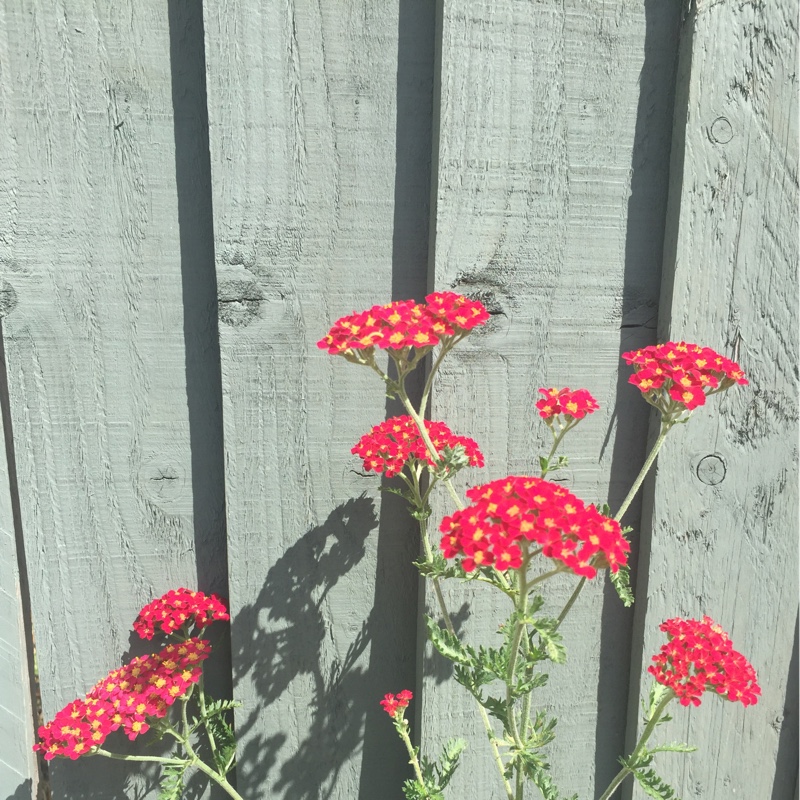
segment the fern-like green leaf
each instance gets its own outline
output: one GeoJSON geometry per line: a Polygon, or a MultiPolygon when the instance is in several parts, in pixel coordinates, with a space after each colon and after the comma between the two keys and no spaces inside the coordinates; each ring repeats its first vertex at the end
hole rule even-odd
{"type": "Polygon", "coordinates": [[[475,661],[475,653],[469,647],[462,644],[457,636],[444,629],[432,618],[426,615],[425,619],[430,641],[439,653],[452,662],[468,667],[474,666],[475,661]]]}
{"type": "Polygon", "coordinates": [[[507,707],[505,702],[491,696],[484,698],[479,698],[479,702],[486,708],[490,715],[494,717],[500,721],[505,729],[507,728],[508,724],[507,707]]]}
{"type": "MultiPolygon", "coordinates": [[[[649,693],[647,707],[645,711],[645,723],[649,723],[653,716],[657,708],[665,698],[666,694],[672,691],[669,687],[654,681],[649,693]]],[[[657,724],[662,724],[671,720],[671,716],[662,713],[657,724]]]]}
{"type": "Polygon", "coordinates": [[[550,676],[546,673],[538,673],[531,675],[528,679],[518,682],[512,689],[512,697],[516,698],[525,696],[535,689],[540,688],[547,684],[550,676]]]}
{"type": "Polygon", "coordinates": [[[626,565],[620,566],[616,573],[609,571],[609,577],[612,584],[618,595],[626,608],[632,606],[634,602],[634,598],[630,583],[630,568],[626,565]]]}
{"type": "Polygon", "coordinates": [[[402,788],[406,800],[426,800],[426,795],[424,787],[421,787],[417,781],[413,780],[406,780],[403,785],[402,788]]]}
{"type": "Polygon", "coordinates": [[[557,788],[553,783],[549,773],[547,770],[547,765],[534,767],[531,771],[530,776],[533,782],[541,792],[545,800],[559,800],[560,794],[557,788]]]}
{"type": "Polygon", "coordinates": [[[697,751],[697,747],[681,742],[672,742],[650,748],[649,749],[649,753],[668,752],[674,752],[689,753],[697,751]]]}
{"type": "Polygon", "coordinates": [[[447,579],[459,576],[459,569],[456,565],[448,563],[440,552],[435,552],[431,561],[421,560],[413,562],[422,576],[426,577],[447,579]]]}
{"type": "Polygon", "coordinates": [[[657,775],[653,769],[636,769],[633,773],[637,781],[647,795],[655,800],[679,800],[673,788],[657,775]]]}
{"type": "Polygon", "coordinates": [[[450,781],[458,765],[461,754],[466,747],[466,741],[462,739],[451,739],[445,745],[440,760],[440,764],[436,769],[438,776],[437,784],[440,791],[444,789],[450,781]]]}
{"type": "Polygon", "coordinates": [[[184,787],[183,777],[186,769],[186,765],[166,765],[163,770],[162,778],[160,784],[158,800],[180,800],[184,787]]]}
{"type": "Polygon", "coordinates": [[[224,773],[230,770],[233,766],[236,747],[236,739],[232,728],[222,717],[218,716],[208,721],[209,727],[214,737],[217,750],[216,759],[218,769],[224,773]]]}
{"type": "Polygon", "coordinates": [[[558,621],[554,619],[544,618],[531,619],[529,623],[538,635],[542,646],[548,658],[555,663],[566,663],[566,650],[563,644],[562,637],[557,631],[558,625],[558,621]]]}
{"type": "Polygon", "coordinates": [[[223,713],[232,709],[242,707],[242,703],[239,701],[226,699],[222,700],[213,700],[206,695],[206,717],[209,718],[223,713]]]}

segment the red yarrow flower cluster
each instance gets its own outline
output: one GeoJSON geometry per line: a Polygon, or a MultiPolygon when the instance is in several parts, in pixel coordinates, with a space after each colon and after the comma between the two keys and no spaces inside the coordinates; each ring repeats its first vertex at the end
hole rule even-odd
{"type": "Polygon", "coordinates": [[[501,571],[520,568],[523,560],[520,541],[528,541],[541,545],[543,555],[561,562],[578,575],[594,578],[598,568],[608,567],[614,572],[626,564],[630,545],[622,533],[619,523],[602,515],[593,505],[588,506],[565,488],[537,477],[510,476],[468,490],[467,495],[473,504],[443,519],[440,528],[442,533],[441,548],[446,559],[462,555],[462,568],[468,572],[484,566],[492,566],[501,571]]]}
{"type": "Polygon", "coordinates": [[[203,628],[216,620],[230,620],[229,616],[224,605],[216,595],[209,595],[183,588],[170,591],[148,604],[142,609],[133,625],[134,630],[144,639],[152,639],[157,629],[166,634],[173,633],[187,624],[193,624],[199,628],[203,628]]]}
{"type": "MultiPolygon", "coordinates": [[[[409,416],[397,416],[374,426],[350,451],[362,459],[365,470],[384,474],[389,478],[399,474],[410,459],[415,459],[435,466],[414,420],[409,416]]],[[[454,435],[445,423],[424,420],[425,427],[437,452],[441,452],[445,448],[454,449],[458,446],[462,447],[470,465],[480,467],[484,466],[484,458],[476,442],[469,437],[454,435]]]]}
{"type": "Polygon", "coordinates": [[[401,716],[408,706],[410,701],[413,697],[412,691],[407,690],[403,690],[396,695],[388,693],[384,697],[380,702],[383,708],[391,717],[395,718],[399,715],[401,716]]]}
{"type": "Polygon", "coordinates": [[[719,354],[710,348],[684,342],[669,342],[624,353],[622,357],[629,365],[633,364],[635,371],[628,381],[639,389],[650,403],[665,411],[669,408],[670,400],[689,411],[705,404],[707,395],[732,387],[735,383],[744,385],[749,384],[741,368],[733,361],[719,354]]]}
{"type": "Polygon", "coordinates": [[[148,731],[152,720],[164,717],[170,706],[198,681],[201,675],[200,663],[210,655],[211,648],[207,640],[193,638],[183,642],[168,645],[157,654],[140,656],[118,669],[114,670],[92,688],[85,698],[73,701],[58,713],[51,722],[38,729],[39,742],[34,745],[34,751],[41,751],[47,761],[59,755],[75,759],[102,745],[108,734],[121,728],[131,741],[148,731]]]}
{"type": "Polygon", "coordinates": [[[654,665],[648,666],[648,671],[654,676],[656,681],[672,689],[682,705],[687,706],[691,703],[698,706],[705,691],[715,691],[729,700],[741,702],[745,706],[756,703],[761,692],[757,679],[756,671],[742,654],[734,650],[728,634],[707,615],[701,620],[676,618],[668,620],[659,626],[661,631],[667,633],[669,640],[653,658],[654,665]]]}
{"type": "Polygon", "coordinates": [[[411,300],[393,302],[383,306],[377,305],[368,310],[340,318],[316,345],[334,355],[347,354],[355,350],[364,350],[376,347],[391,350],[432,348],[445,338],[465,333],[486,322],[490,316],[482,303],[452,292],[437,292],[426,296],[426,303],[419,304],[411,300]]]}
{"type": "Polygon", "coordinates": [[[545,396],[536,403],[536,407],[539,411],[540,417],[546,420],[550,420],[560,415],[578,420],[597,410],[600,406],[586,388],[573,391],[568,388],[554,388],[540,388],[539,393],[545,396]]]}

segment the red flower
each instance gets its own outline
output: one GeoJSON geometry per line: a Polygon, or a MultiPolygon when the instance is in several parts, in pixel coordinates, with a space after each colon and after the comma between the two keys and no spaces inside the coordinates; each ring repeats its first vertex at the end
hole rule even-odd
{"type": "Polygon", "coordinates": [[[704,404],[708,395],[728,389],[736,383],[746,385],[747,381],[739,365],[709,348],[685,342],[669,342],[625,353],[621,356],[627,363],[633,365],[635,371],[628,381],[641,390],[647,401],[661,410],[663,415],[683,411],[691,411],[704,404]]]}
{"type": "Polygon", "coordinates": [[[682,705],[687,706],[691,703],[698,706],[705,691],[715,691],[729,700],[741,702],[745,706],[756,703],[761,692],[755,670],[743,655],[734,650],[728,634],[707,615],[701,620],[676,618],[668,620],[660,626],[660,630],[668,634],[669,640],[653,658],[654,665],[648,666],[648,672],[654,676],[656,681],[672,689],[682,705]]]}
{"type": "Polygon", "coordinates": [[[580,389],[573,391],[568,388],[559,389],[554,388],[540,388],[539,393],[543,394],[544,398],[536,402],[536,406],[542,418],[548,420],[560,415],[578,420],[598,409],[599,405],[587,389],[580,389]]]}
{"type": "Polygon", "coordinates": [[[394,351],[413,348],[420,352],[430,349],[449,337],[462,336],[475,327],[485,323],[490,317],[482,303],[451,292],[439,292],[427,295],[426,303],[418,304],[411,300],[393,302],[383,306],[377,305],[366,311],[354,313],[337,320],[326,335],[317,343],[318,347],[334,355],[348,355],[357,350],[368,350],[376,347],[394,351]]]}
{"type": "Polygon", "coordinates": [[[50,723],[38,729],[39,741],[33,747],[34,751],[41,751],[47,761],[59,755],[75,759],[102,745],[109,733],[121,728],[131,741],[149,729],[151,719],[164,717],[171,705],[199,680],[201,673],[199,665],[211,653],[208,640],[193,638],[185,642],[169,645],[156,654],[140,656],[118,669],[112,671],[92,688],[83,700],[75,700],[59,712],[50,723]]]}
{"type": "MultiPolygon", "coordinates": [[[[365,471],[384,472],[387,477],[392,477],[400,473],[407,462],[413,459],[435,466],[433,461],[414,421],[410,416],[393,417],[373,427],[369,433],[363,436],[350,452],[362,458],[365,471]]],[[[484,458],[475,441],[467,437],[454,435],[445,423],[425,420],[425,427],[438,453],[445,448],[454,449],[457,445],[463,448],[471,466],[483,467],[484,458]]]]}
{"type": "Polygon", "coordinates": [[[403,690],[396,695],[389,694],[388,692],[380,702],[383,708],[388,714],[394,718],[403,714],[413,696],[412,692],[408,690],[403,690]]]}
{"type": "Polygon", "coordinates": [[[511,476],[469,489],[467,495],[473,504],[443,519],[440,529],[443,534],[441,548],[446,558],[463,555],[462,566],[468,572],[480,566],[493,565],[499,570],[520,568],[522,562],[519,542],[523,540],[536,542],[541,545],[543,555],[560,561],[576,573],[591,578],[595,577],[598,568],[608,567],[614,572],[626,564],[630,547],[618,523],[599,513],[594,506],[585,506],[583,502],[563,487],[539,478],[524,476],[511,476]]]}
{"type": "Polygon", "coordinates": [[[172,633],[186,625],[192,623],[201,629],[216,620],[230,620],[229,616],[224,605],[216,595],[207,596],[201,592],[195,592],[185,588],[180,588],[168,592],[145,606],[141,611],[133,625],[134,630],[144,639],[152,639],[157,629],[166,634],[172,633]]]}

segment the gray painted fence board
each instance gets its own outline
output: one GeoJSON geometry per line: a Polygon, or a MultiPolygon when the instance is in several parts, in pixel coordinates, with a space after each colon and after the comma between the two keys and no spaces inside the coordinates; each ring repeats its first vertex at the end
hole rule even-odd
{"type": "MultiPolygon", "coordinates": [[[[12,509],[9,464],[5,456],[0,461],[0,699],[0,741],[4,742],[0,759],[0,796],[25,800],[26,796],[35,797],[38,783],[37,765],[31,748],[33,744],[33,714],[24,625],[21,590],[18,569],[17,542],[12,509]]],[[[8,37],[3,32],[7,30],[5,6],[0,6],[0,220],[9,220],[13,207],[14,144],[11,134],[10,77],[8,73],[8,37]]],[[[5,281],[0,287],[3,297],[9,299],[5,281]]],[[[0,233],[0,243],[7,244],[4,235],[0,233]]],[[[1,314],[5,314],[8,308],[4,302],[1,314]]]]}
{"type": "Polygon", "coordinates": [[[374,374],[322,353],[315,344],[340,315],[397,297],[424,294],[426,278],[433,13],[427,2],[317,3],[295,0],[287,3],[211,2],[204,4],[223,389],[235,697],[245,704],[236,718],[240,741],[238,782],[245,796],[299,798],[401,797],[400,784],[409,774],[406,756],[378,702],[384,693],[414,686],[416,638],[416,574],[410,563],[418,549],[411,522],[392,495],[379,496],[377,480],[361,478],[350,447],[387,413],[381,385],[374,374]]]}
{"type": "Polygon", "coordinates": [[[660,761],[660,769],[682,797],[725,798],[790,798],[797,770],[797,708],[784,709],[784,698],[797,679],[792,637],[797,617],[798,504],[797,487],[798,242],[797,49],[796,3],[769,3],[699,3],[686,58],[690,58],[682,115],[676,115],[676,139],[683,139],[683,151],[672,155],[676,170],[671,197],[660,337],[700,342],[739,359],[751,382],[712,399],[687,426],[675,431],[659,459],[654,489],[646,597],[637,606],[638,636],[643,637],[641,671],[663,641],[657,625],[667,617],[710,615],[732,634],[733,643],[756,665],[764,694],[758,705],[748,708],[707,698],[699,709],[677,709],[663,739],[682,739],[701,746],[697,754],[660,761]],[[724,481],[707,484],[698,479],[698,462],[709,454],[724,461],[724,481]]]}
{"type": "MultiPolygon", "coordinates": [[[[204,554],[207,578],[224,560],[224,541],[213,546],[207,518],[193,524],[192,460],[187,402],[184,292],[175,159],[171,68],[182,69],[180,40],[171,47],[167,4],[152,2],[125,4],[4,2],[4,118],[9,170],[3,176],[13,201],[4,203],[2,257],[6,311],[4,330],[21,506],[45,718],[89,688],[128,652],[132,621],[141,605],[169,588],[197,582],[196,551],[204,554]]],[[[149,772],[99,759],[52,762],[53,798],[118,798],[147,795],[149,772]]],[[[204,279],[197,264],[188,264],[197,292],[204,279]]]]}
{"type": "MultiPolygon", "coordinates": [[[[676,54],[678,4],[613,2],[599,6],[581,3],[445,2],[443,7],[440,106],[434,264],[436,289],[453,289],[482,298],[495,315],[485,332],[477,332],[447,364],[434,393],[433,418],[448,420],[456,431],[474,436],[486,452],[488,467],[467,477],[472,484],[509,474],[537,472],[538,454],[547,452],[549,434],[536,415],[537,387],[552,385],[590,388],[603,409],[583,423],[566,445],[572,461],[566,483],[585,500],[620,502],[643,459],[648,407],[618,379],[619,351],[653,341],[666,196],[673,70],[676,54]]],[[[559,740],[549,753],[563,792],[589,796],[616,771],[624,737],[630,616],[601,579],[587,588],[563,627],[570,660],[567,667],[551,669],[551,684],[538,700],[559,718],[559,740]]],[[[424,715],[434,743],[453,734],[468,735],[470,767],[455,778],[453,796],[500,797],[500,790],[475,710],[452,683],[440,685],[436,674],[428,679],[424,715]]],[[[450,589],[451,608],[472,605],[464,627],[468,636],[491,641],[505,602],[488,603],[484,586],[474,591],[450,589]]],[[[557,613],[577,581],[561,581],[551,608],[557,613]]]]}
{"type": "MultiPolygon", "coordinates": [[[[31,685],[31,672],[29,668],[23,609],[23,597],[18,564],[18,553],[11,494],[11,472],[8,460],[3,456],[0,460],[0,742],[4,743],[0,751],[0,797],[21,800],[37,797],[38,783],[38,765],[32,749],[34,741],[34,715],[31,685]]],[[[4,419],[0,418],[0,443],[6,439],[4,419]]]]}

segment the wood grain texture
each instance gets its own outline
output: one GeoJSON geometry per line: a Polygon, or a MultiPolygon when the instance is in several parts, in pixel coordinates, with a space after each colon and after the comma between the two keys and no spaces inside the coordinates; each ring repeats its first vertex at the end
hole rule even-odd
{"type": "MultiPolygon", "coordinates": [[[[24,559],[21,569],[18,537],[12,499],[15,474],[11,436],[8,423],[6,397],[1,397],[2,413],[0,417],[0,441],[3,445],[3,456],[0,460],[0,740],[4,744],[0,753],[0,797],[21,800],[38,797],[39,779],[37,759],[32,750],[34,742],[34,706],[32,648],[26,632],[29,616],[26,612],[27,590],[24,574],[24,559]]],[[[3,373],[0,377],[0,393],[7,395],[3,368],[3,373]]],[[[3,355],[0,342],[0,361],[3,355]]]]}
{"type": "MultiPolygon", "coordinates": [[[[45,718],[85,691],[138,645],[131,636],[131,625],[141,605],[170,588],[198,583],[196,553],[203,550],[210,567],[205,588],[224,589],[224,531],[209,531],[214,509],[195,526],[187,387],[187,355],[182,268],[190,269],[198,288],[204,280],[200,263],[182,264],[171,70],[186,66],[170,62],[181,50],[180,40],[172,49],[167,4],[152,2],[129,4],[26,2],[3,2],[3,101],[5,157],[1,254],[5,305],[4,332],[20,491],[21,520],[25,538],[45,718]],[[210,578],[221,563],[223,584],[210,578]]],[[[148,795],[154,773],[94,759],[52,764],[53,798],[117,798],[148,795]]]]}
{"type": "MultiPolygon", "coordinates": [[[[618,378],[619,351],[653,341],[658,299],[678,14],[677,3],[447,2],[442,13],[441,80],[433,284],[482,299],[494,316],[485,330],[476,332],[446,366],[435,390],[432,416],[477,439],[487,455],[487,469],[467,479],[475,483],[508,474],[536,474],[539,454],[549,450],[549,434],[533,408],[539,386],[586,386],[601,402],[601,411],[585,421],[564,447],[571,461],[564,483],[588,502],[620,502],[643,460],[647,410],[618,378]]],[[[624,739],[630,616],[600,579],[587,588],[562,628],[569,653],[568,666],[551,668],[551,684],[534,700],[559,718],[557,743],[548,750],[557,785],[586,798],[615,772],[624,739]]],[[[468,735],[470,767],[455,778],[453,796],[500,797],[500,789],[472,703],[434,669],[426,685],[424,720],[435,742],[455,733],[468,735]]],[[[460,609],[467,638],[492,642],[507,605],[478,587],[474,592],[450,589],[451,608],[460,609]]],[[[549,609],[557,614],[577,582],[566,578],[549,591],[549,609]]],[[[637,509],[628,518],[637,526],[637,509]]]]}
{"type": "Polygon", "coordinates": [[[751,383],[712,399],[688,424],[673,432],[659,461],[652,498],[652,530],[648,538],[646,595],[637,606],[637,634],[642,643],[641,671],[663,641],[657,626],[667,617],[710,615],[730,632],[735,646],[755,664],[764,693],[759,703],[750,709],[706,697],[700,709],[678,709],[662,738],[686,740],[701,747],[697,754],[660,761],[660,770],[683,798],[791,798],[797,769],[797,705],[790,702],[797,685],[798,439],[797,375],[798,369],[798,246],[797,5],[780,1],[769,3],[698,3],[697,14],[689,18],[681,71],[681,114],[676,114],[676,129],[660,337],[704,343],[740,361],[751,383]],[[717,469],[705,470],[703,459],[711,459],[717,469]]]}
{"type": "Polygon", "coordinates": [[[374,374],[322,353],[315,345],[337,317],[394,297],[424,295],[426,276],[433,40],[433,8],[426,2],[211,2],[204,4],[223,389],[235,697],[244,704],[236,719],[240,740],[238,786],[245,796],[296,799],[401,797],[400,784],[409,774],[406,757],[378,702],[384,693],[414,685],[417,579],[411,563],[418,548],[411,521],[391,495],[379,496],[377,480],[359,476],[360,465],[349,452],[359,437],[388,413],[382,387],[374,374]]]}

